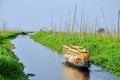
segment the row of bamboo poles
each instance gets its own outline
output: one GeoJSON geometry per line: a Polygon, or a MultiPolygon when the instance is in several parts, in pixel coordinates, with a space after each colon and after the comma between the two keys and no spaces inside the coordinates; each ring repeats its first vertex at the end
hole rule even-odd
{"type": "MultiPolygon", "coordinates": [[[[71,14],[69,10],[68,12],[68,16],[69,16],[67,21],[65,22],[65,26],[63,31],[62,15],[62,11],[61,10],[60,21],[59,30],[57,31],[57,25],[55,24],[53,24],[52,17],[50,14],[51,20],[51,30],[53,31],[53,35],[55,35],[56,32],[61,32],[60,33],[60,43],[61,41],[61,34],[62,32],[66,32],[70,34],[71,34],[71,40],[73,40],[73,33],[76,32],[77,32],[80,39],[81,36],[80,35],[82,34],[81,42],[84,40],[85,36],[86,33],[90,33],[92,37],[93,33],[96,37],[97,33],[103,34],[101,35],[113,36],[111,35],[116,36],[118,36],[118,40],[119,40],[120,34],[120,10],[118,10],[118,25],[117,30],[116,32],[116,28],[115,24],[112,28],[111,26],[111,33],[110,30],[107,28],[109,27],[107,23],[106,18],[104,14],[104,12],[102,8],[103,7],[100,7],[101,11],[104,21],[105,25],[103,29],[103,26],[100,25],[97,19],[97,17],[95,21],[92,21],[92,23],[88,24],[88,21],[84,18],[83,14],[84,16],[84,8],[83,11],[81,14],[81,21],[77,21],[76,17],[77,13],[77,4],[76,4],[73,17],[73,21],[71,18],[71,14]],[[102,30],[99,32],[100,28],[102,30]]],[[[3,31],[8,31],[9,29],[8,30],[7,25],[5,21],[4,20],[4,24],[0,27],[0,31],[5,32],[3,31]]],[[[18,29],[16,29],[16,31],[21,31],[18,29]]]]}
{"type": "MultiPolygon", "coordinates": [[[[111,30],[110,32],[110,28],[107,27],[109,27],[107,23],[106,16],[105,18],[104,12],[102,8],[103,7],[100,7],[103,18],[105,24],[104,25],[104,29],[103,26],[101,26],[96,17],[95,21],[92,21],[92,23],[88,24],[87,20],[86,20],[83,15],[84,11],[81,15],[81,19],[80,23],[79,20],[78,22],[76,18],[77,12],[77,4],[76,4],[73,17],[73,20],[71,20],[71,14],[69,10],[68,12],[68,16],[69,16],[67,21],[65,23],[65,27],[63,27],[64,24],[62,23],[62,19],[60,19],[60,24],[58,28],[60,29],[57,31],[57,26],[55,23],[54,25],[52,19],[51,20],[51,30],[53,31],[53,35],[55,35],[56,32],[59,32],[60,34],[60,43],[62,39],[61,38],[61,34],[62,32],[66,32],[66,34],[71,34],[71,40],[74,40],[73,33],[78,33],[79,38],[81,38],[81,42],[79,43],[82,43],[85,37],[86,33],[88,33],[92,35],[90,36],[94,35],[96,36],[97,34],[101,34],[103,36],[107,36],[111,37],[113,36],[118,37],[118,41],[119,40],[120,34],[120,27],[119,29],[120,25],[120,10],[118,10],[118,22],[117,26],[118,25],[116,29],[116,27],[114,24],[112,28],[111,26],[111,30]],[[82,33],[82,37],[80,36],[82,33]],[[117,31],[115,30],[117,29],[117,31]]],[[[62,18],[62,10],[61,13],[60,18],[62,18]]],[[[52,18],[52,16],[50,17],[52,18]]]]}

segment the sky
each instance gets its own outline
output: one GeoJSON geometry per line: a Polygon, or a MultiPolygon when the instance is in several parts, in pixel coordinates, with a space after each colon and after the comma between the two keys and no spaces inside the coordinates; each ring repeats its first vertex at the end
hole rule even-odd
{"type": "Polygon", "coordinates": [[[0,0],[0,25],[1,27],[4,23],[5,22],[7,27],[11,29],[18,29],[28,31],[37,31],[44,28],[50,29],[51,28],[51,24],[56,25],[57,30],[62,22],[62,27],[65,27],[65,25],[69,20],[70,18],[72,24],[74,16],[76,3],[77,4],[76,19],[78,24],[80,24],[81,16],[83,16],[86,20],[88,24],[94,23],[96,19],[101,26],[105,27],[106,23],[107,24],[109,29],[115,25],[116,26],[117,26],[118,14],[118,10],[120,10],[120,0],[0,0]],[[105,18],[103,18],[103,14],[104,14],[105,18]],[[103,13],[102,12],[103,10],[103,13]]]}

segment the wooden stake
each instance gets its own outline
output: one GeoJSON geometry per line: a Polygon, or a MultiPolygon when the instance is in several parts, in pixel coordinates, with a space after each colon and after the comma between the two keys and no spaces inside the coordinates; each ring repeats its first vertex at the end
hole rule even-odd
{"type": "Polygon", "coordinates": [[[73,29],[75,22],[77,9],[77,3],[76,5],[74,15],[74,17],[72,27],[72,41],[73,39],[73,29]]]}
{"type": "Polygon", "coordinates": [[[120,10],[118,10],[118,41],[119,39],[119,24],[120,20],[119,22],[120,18],[120,10]]]}

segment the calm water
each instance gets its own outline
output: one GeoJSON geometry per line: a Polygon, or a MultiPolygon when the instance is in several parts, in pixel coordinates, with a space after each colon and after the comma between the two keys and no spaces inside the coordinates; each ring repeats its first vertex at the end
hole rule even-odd
{"type": "Polygon", "coordinates": [[[90,71],[83,71],[73,68],[65,63],[65,60],[63,56],[57,54],[57,52],[55,52],[44,46],[40,44],[35,42],[28,36],[18,36],[16,39],[12,40],[12,42],[15,46],[14,53],[15,51],[15,53],[23,64],[25,65],[25,70],[24,68],[25,73],[33,73],[37,76],[35,76],[29,79],[32,80],[117,80],[115,76],[107,71],[108,70],[103,70],[99,67],[94,65],[90,66],[92,67],[88,70],[90,71]]]}

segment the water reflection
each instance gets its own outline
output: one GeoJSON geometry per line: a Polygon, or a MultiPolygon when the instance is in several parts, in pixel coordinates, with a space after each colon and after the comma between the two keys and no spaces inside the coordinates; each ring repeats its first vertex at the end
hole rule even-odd
{"type": "Polygon", "coordinates": [[[66,80],[89,80],[89,70],[84,70],[84,71],[80,69],[77,69],[68,65],[65,63],[64,64],[63,71],[63,75],[65,79],[66,80]]]}

